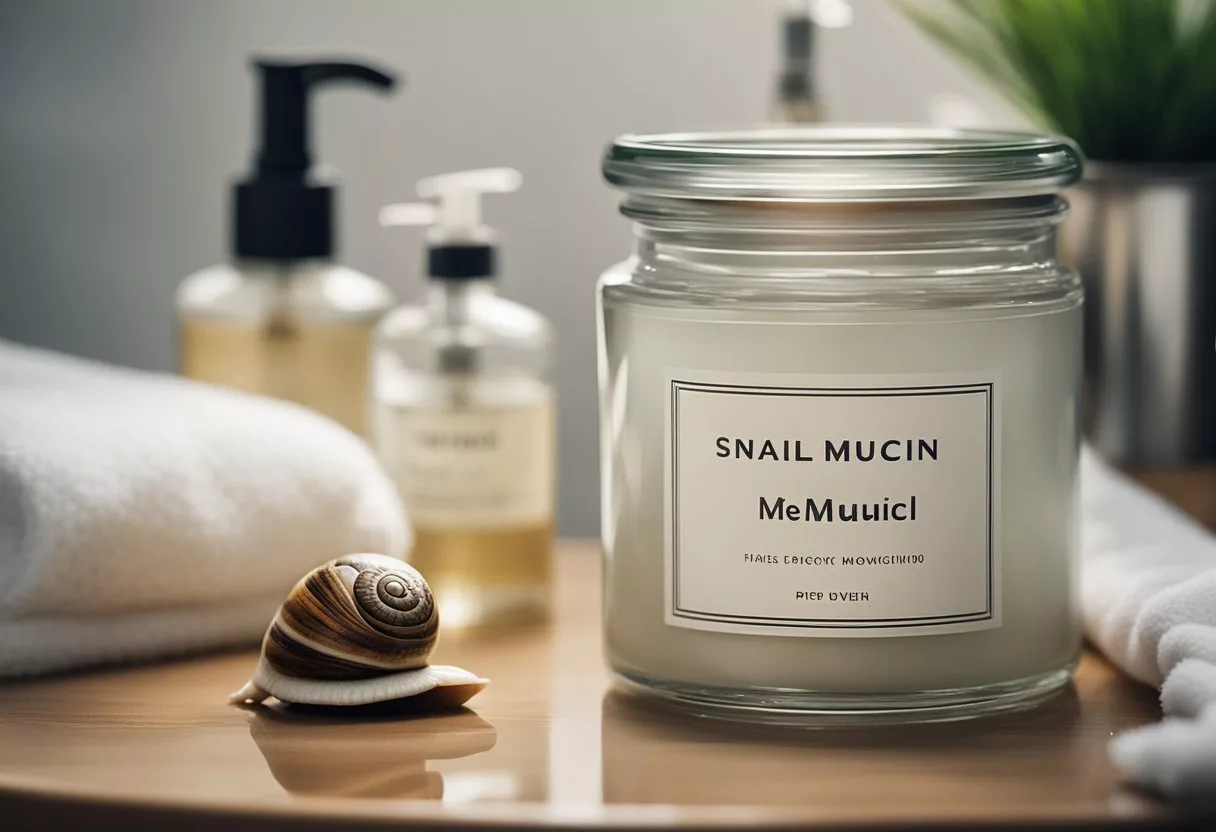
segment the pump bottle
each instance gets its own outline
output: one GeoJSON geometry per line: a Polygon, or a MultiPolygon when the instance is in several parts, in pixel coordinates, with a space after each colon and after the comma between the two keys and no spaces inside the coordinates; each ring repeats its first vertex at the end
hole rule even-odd
{"type": "Polygon", "coordinates": [[[338,81],[357,82],[381,91],[393,87],[394,78],[368,66],[352,63],[287,63],[255,61],[261,82],[260,148],[252,176],[233,187],[232,262],[208,268],[185,279],[177,293],[181,373],[192,378],[298,402],[331,417],[362,436],[366,432],[370,343],[375,324],[395,303],[391,291],[378,280],[335,262],[335,186],[317,175],[312,168],[308,112],[311,93],[322,85],[338,81]]]}
{"type": "Polygon", "coordinates": [[[849,0],[786,0],[781,22],[782,46],[779,75],[775,91],[773,113],[774,121],[796,123],[816,123],[827,121],[816,75],[819,41],[822,30],[849,26],[854,15],[849,0]]]}
{"type": "Polygon", "coordinates": [[[434,587],[445,628],[544,618],[549,608],[552,563],[555,445],[554,393],[550,381],[551,327],[539,313],[497,295],[495,234],[480,221],[481,195],[514,191],[521,182],[517,171],[501,168],[448,174],[421,181],[417,190],[424,203],[387,206],[380,216],[384,225],[427,225],[428,288],[424,302],[395,309],[378,326],[373,357],[373,443],[400,490],[416,535],[410,559],[434,587]]]}

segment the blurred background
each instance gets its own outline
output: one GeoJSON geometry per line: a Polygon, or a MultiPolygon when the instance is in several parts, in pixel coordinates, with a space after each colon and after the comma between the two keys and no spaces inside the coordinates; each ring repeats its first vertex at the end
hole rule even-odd
{"type": "MultiPolygon", "coordinates": [[[[781,52],[783,4],[777,0],[516,0],[508,3],[485,0],[7,0],[0,8],[0,154],[6,161],[0,200],[4,261],[0,276],[0,337],[147,369],[175,368],[174,291],[187,274],[228,257],[229,185],[251,165],[256,95],[250,55],[305,59],[315,56],[359,56],[403,72],[405,88],[386,101],[362,92],[320,93],[314,110],[315,154],[340,172],[339,259],[388,283],[404,300],[422,293],[421,234],[377,225],[380,206],[412,197],[414,181],[431,173],[508,164],[525,175],[520,193],[487,200],[487,217],[503,234],[503,293],[544,313],[556,326],[558,344],[560,531],[571,536],[597,533],[598,513],[593,287],[601,270],[629,253],[629,227],[616,213],[617,196],[600,181],[598,160],[605,143],[621,132],[698,128],[770,119],[781,52]]],[[[998,119],[1014,112],[937,50],[883,0],[854,0],[850,26],[830,30],[816,41],[819,96],[833,119],[849,121],[924,121],[934,107],[958,107],[960,96],[998,119]]]]}
{"type": "MultiPolygon", "coordinates": [[[[487,220],[502,232],[503,293],[547,315],[556,327],[561,533],[591,536],[599,525],[592,286],[603,269],[629,253],[629,231],[599,173],[599,154],[621,132],[701,128],[773,120],[782,62],[784,17],[801,4],[767,0],[513,0],[103,0],[8,0],[0,5],[0,146],[4,164],[0,337],[140,368],[172,371],[177,365],[173,294],[186,275],[229,258],[230,184],[248,172],[253,156],[257,87],[250,56],[300,60],[326,55],[364,59],[401,72],[405,87],[386,100],[362,91],[318,94],[312,118],[316,158],[339,173],[338,259],[387,283],[405,301],[423,292],[421,233],[378,226],[379,207],[413,197],[414,181],[434,173],[505,164],[523,171],[521,192],[487,199],[487,220]]],[[[1206,147],[1209,78],[1203,55],[1169,29],[1168,10],[1186,5],[1146,3],[1103,20],[1103,4],[1089,4],[1058,27],[1048,9],[1018,18],[1016,3],[958,3],[972,18],[961,38],[884,0],[819,1],[834,27],[817,30],[812,53],[817,115],[832,121],[1026,125],[1016,100],[1041,123],[1078,137],[1092,157],[1137,163],[1132,178],[1097,167],[1088,194],[1077,194],[1072,248],[1090,284],[1091,437],[1115,460],[1143,468],[1205,465],[1216,456],[1210,315],[1210,280],[1204,277],[1213,258],[1195,224],[1216,214],[1209,167],[1193,165],[1163,181],[1157,162],[1211,153],[1151,146],[1137,125],[1160,124],[1162,140],[1181,135],[1206,147]],[[1064,38],[1106,50],[1104,69],[1070,80],[1064,38]],[[997,52],[1011,68],[991,86],[967,71],[997,52]],[[1001,30],[1025,35],[1020,54],[985,40],[1001,30]],[[1103,243],[1105,228],[1137,228],[1140,234],[1103,243]],[[1172,90],[1189,123],[1169,124],[1172,90]],[[1139,66],[1160,66],[1183,74],[1151,78],[1139,66]],[[1130,76],[1114,86],[1098,83],[1121,68],[1130,76]],[[1153,21],[1166,20],[1159,44],[1154,43],[1153,21]],[[1140,287],[1139,278],[1151,272],[1157,288],[1140,287]],[[1098,100],[1108,86],[1117,98],[1098,100]]],[[[1211,16],[1191,27],[1207,38],[1211,16]]],[[[950,4],[917,2],[936,14],[950,4]]]]}

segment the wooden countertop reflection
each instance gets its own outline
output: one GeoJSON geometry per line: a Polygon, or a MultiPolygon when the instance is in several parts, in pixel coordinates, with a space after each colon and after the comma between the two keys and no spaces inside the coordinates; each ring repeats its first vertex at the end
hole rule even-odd
{"type": "Polygon", "coordinates": [[[420,826],[672,827],[777,826],[865,829],[1106,825],[1211,828],[1195,815],[1186,815],[1118,785],[1105,752],[1111,734],[1159,718],[1155,694],[1121,677],[1097,656],[1086,656],[1072,689],[1032,711],[955,724],[821,731],[743,726],[674,714],[612,688],[599,645],[599,556],[593,543],[563,543],[558,567],[559,603],[552,626],[444,638],[435,660],[462,665],[494,680],[490,688],[471,702],[472,710],[421,718],[383,708],[350,716],[290,708],[243,710],[228,706],[224,697],[247,679],[256,655],[246,652],[152,666],[0,686],[0,828],[243,829],[349,829],[420,826]]]}

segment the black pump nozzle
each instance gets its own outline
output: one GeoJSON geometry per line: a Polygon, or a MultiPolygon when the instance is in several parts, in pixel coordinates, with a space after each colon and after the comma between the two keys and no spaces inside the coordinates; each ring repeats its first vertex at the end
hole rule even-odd
{"type": "Polygon", "coordinates": [[[392,77],[368,66],[350,63],[326,63],[290,64],[258,60],[253,63],[261,71],[262,85],[261,130],[261,150],[258,156],[257,169],[259,177],[303,176],[311,165],[309,126],[309,94],[316,85],[325,81],[345,79],[359,81],[378,88],[391,89],[394,84],[392,77]]]}
{"type": "Polygon", "coordinates": [[[256,60],[262,83],[260,132],[262,140],[253,176],[237,185],[234,194],[234,253],[240,258],[288,260],[332,256],[334,249],[333,216],[334,186],[310,180],[312,161],[310,144],[309,95],[318,84],[335,80],[355,81],[381,89],[392,89],[395,78],[369,66],[353,63],[286,63],[256,60]]]}

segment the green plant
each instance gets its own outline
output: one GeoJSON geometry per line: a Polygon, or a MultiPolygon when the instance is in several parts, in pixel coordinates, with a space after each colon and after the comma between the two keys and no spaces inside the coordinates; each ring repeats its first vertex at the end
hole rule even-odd
{"type": "Polygon", "coordinates": [[[1043,127],[1073,137],[1091,159],[1129,162],[1186,162],[1216,160],[1216,3],[1211,0],[896,0],[896,5],[925,33],[994,84],[1043,127]]]}

